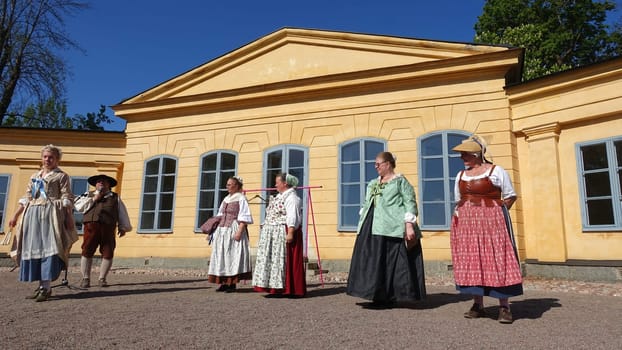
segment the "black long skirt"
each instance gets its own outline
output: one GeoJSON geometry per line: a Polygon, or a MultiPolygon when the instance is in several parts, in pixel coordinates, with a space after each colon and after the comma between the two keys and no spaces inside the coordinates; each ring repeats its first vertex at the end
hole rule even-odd
{"type": "Polygon", "coordinates": [[[410,249],[406,248],[404,239],[371,234],[372,228],[374,207],[372,206],[369,210],[355,242],[348,279],[347,294],[380,303],[391,303],[399,301],[420,300],[426,298],[423,257],[420,241],[410,249]]]}

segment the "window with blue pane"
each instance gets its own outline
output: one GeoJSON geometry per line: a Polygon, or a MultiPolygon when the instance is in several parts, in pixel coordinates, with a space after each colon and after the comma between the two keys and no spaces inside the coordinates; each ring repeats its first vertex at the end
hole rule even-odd
{"type": "Polygon", "coordinates": [[[173,217],[174,199],[176,183],[177,160],[170,157],[162,156],[145,161],[145,170],[143,182],[143,190],[139,222],[139,233],[162,232],[171,232],[173,225],[173,217]]]}
{"type": "MultiPolygon", "coordinates": [[[[281,172],[292,174],[299,179],[299,186],[303,186],[306,182],[306,176],[307,150],[298,146],[287,145],[278,148],[269,150],[266,154],[265,159],[265,175],[264,182],[267,188],[274,188],[276,175],[281,172]]],[[[304,194],[302,189],[298,189],[297,193],[300,198],[304,200],[304,194]]],[[[266,196],[275,194],[276,190],[266,194],[266,196]]]]}
{"type": "Polygon", "coordinates": [[[201,165],[199,177],[199,187],[197,211],[197,218],[195,224],[195,231],[199,233],[199,226],[209,218],[217,214],[220,204],[228,193],[226,187],[227,180],[236,174],[237,164],[237,155],[231,152],[219,151],[208,153],[201,158],[201,165]]]}
{"type": "Polygon", "coordinates": [[[453,190],[457,173],[463,169],[463,163],[458,152],[453,152],[452,148],[468,137],[469,134],[456,131],[445,131],[428,134],[418,139],[419,159],[419,206],[420,210],[419,223],[422,229],[435,230],[449,230],[450,220],[455,204],[454,194],[453,190]]]}
{"type": "Polygon", "coordinates": [[[580,179],[581,207],[584,230],[622,230],[622,204],[620,200],[622,196],[621,186],[622,180],[622,137],[615,138],[580,144],[577,147],[579,175],[580,179]]]}
{"type": "Polygon", "coordinates": [[[0,232],[3,232],[4,228],[4,219],[6,215],[6,205],[8,194],[9,183],[10,177],[9,175],[0,175],[0,232]]]}
{"type": "Polygon", "coordinates": [[[342,231],[356,231],[359,218],[359,211],[365,199],[365,193],[368,182],[377,176],[377,173],[374,166],[376,155],[386,149],[386,144],[383,140],[367,139],[360,139],[346,142],[340,145],[339,152],[339,196],[338,194],[339,208],[338,229],[342,231]]]}
{"type": "MultiPolygon", "coordinates": [[[[291,174],[295,176],[299,179],[299,187],[307,185],[308,167],[308,152],[306,148],[295,145],[282,145],[267,150],[264,154],[264,188],[274,188],[276,175],[282,172],[291,174]]],[[[303,208],[303,228],[306,224],[307,208],[306,204],[308,199],[306,191],[298,188],[297,193],[302,200],[303,208]]],[[[272,195],[276,194],[276,191],[267,191],[260,195],[266,200],[272,195]]],[[[261,209],[261,213],[262,221],[265,214],[265,205],[261,209]]],[[[262,204],[267,204],[267,201],[262,204]]]]}
{"type": "MultiPolygon", "coordinates": [[[[86,193],[89,189],[88,178],[84,177],[71,177],[71,189],[74,196],[77,197],[86,193]]],[[[83,233],[83,213],[79,212],[74,209],[73,212],[76,229],[79,233],[83,233]]]]}

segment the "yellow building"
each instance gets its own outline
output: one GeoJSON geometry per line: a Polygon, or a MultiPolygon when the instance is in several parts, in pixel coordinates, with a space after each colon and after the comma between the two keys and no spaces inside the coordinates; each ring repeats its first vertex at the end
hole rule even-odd
{"type": "Polygon", "coordinates": [[[336,271],[347,267],[355,237],[355,227],[367,180],[374,176],[373,162],[377,151],[388,150],[397,155],[397,171],[403,173],[417,189],[425,262],[446,269],[450,261],[449,222],[454,178],[462,163],[450,148],[475,131],[487,139],[494,162],[507,169],[520,197],[512,212],[520,255],[533,274],[545,274],[551,266],[560,271],[571,266],[599,266],[599,278],[620,279],[616,266],[622,266],[622,205],[620,201],[620,175],[622,167],[622,79],[622,58],[520,84],[523,50],[514,48],[349,33],[285,28],[180,75],[113,106],[116,115],[128,121],[125,133],[100,133],[60,132],[70,136],[52,139],[48,131],[19,130],[12,139],[0,141],[0,176],[9,175],[3,212],[11,214],[27,178],[33,171],[40,147],[49,140],[65,148],[62,166],[74,177],[103,172],[121,179],[121,194],[136,229],[120,241],[115,255],[127,258],[205,262],[210,252],[198,227],[219,204],[227,177],[235,173],[243,177],[256,224],[250,227],[251,245],[256,245],[266,192],[254,190],[273,186],[274,173],[282,170],[296,174],[311,191],[301,191],[307,215],[307,252],[311,262],[321,258],[323,266],[336,271]],[[91,139],[93,134],[106,140],[97,146],[80,147],[80,140],[91,139]],[[15,145],[23,145],[22,155],[13,151],[15,145]],[[37,134],[39,138],[21,137],[21,133],[37,134]]]}

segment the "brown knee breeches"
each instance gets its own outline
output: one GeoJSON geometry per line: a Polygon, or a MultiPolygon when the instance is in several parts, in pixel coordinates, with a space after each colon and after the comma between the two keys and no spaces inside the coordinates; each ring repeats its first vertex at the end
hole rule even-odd
{"type": "Polygon", "coordinates": [[[115,234],[115,227],[108,227],[96,222],[88,222],[84,224],[83,244],[81,245],[82,251],[81,255],[88,258],[92,258],[98,246],[103,259],[112,259],[114,254],[114,250],[116,246],[115,234]]]}

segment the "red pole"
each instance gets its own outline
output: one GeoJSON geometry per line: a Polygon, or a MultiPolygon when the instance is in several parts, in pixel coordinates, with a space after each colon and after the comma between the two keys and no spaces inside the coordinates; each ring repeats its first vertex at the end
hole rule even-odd
{"type": "Polygon", "coordinates": [[[314,234],[315,240],[316,250],[318,261],[318,266],[320,273],[320,280],[322,287],[324,287],[323,276],[323,274],[319,249],[317,237],[315,220],[314,217],[313,207],[311,195],[311,190],[308,191],[309,201],[309,205],[311,213],[311,218],[312,216],[314,234]]]}
{"type": "MultiPolygon", "coordinates": [[[[273,191],[277,190],[275,189],[277,188],[262,188],[258,189],[243,190],[242,193],[251,192],[272,191],[273,191]]],[[[322,188],[322,186],[297,186],[299,187],[295,187],[295,189],[309,189],[322,188]]]]}
{"type": "MultiPolygon", "coordinates": [[[[321,264],[321,261],[319,249],[317,237],[316,227],[314,215],[313,208],[311,193],[311,189],[318,188],[322,188],[322,186],[300,186],[294,188],[299,189],[308,189],[308,202],[312,220],[316,250],[318,261],[318,267],[320,271],[320,280],[322,287],[324,286],[323,275],[321,264]]],[[[258,189],[243,190],[243,193],[252,192],[273,191],[277,188],[262,188],[258,189]]],[[[307,248],[308,246],[308,228],[309,222],[308,218],[309,216],[309,212],[307,212],[307,248]]]]}

